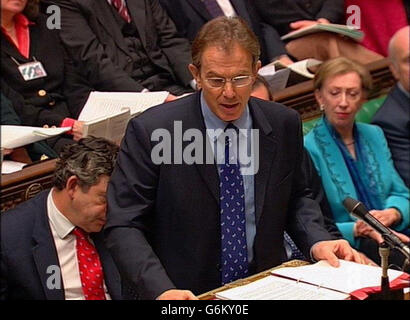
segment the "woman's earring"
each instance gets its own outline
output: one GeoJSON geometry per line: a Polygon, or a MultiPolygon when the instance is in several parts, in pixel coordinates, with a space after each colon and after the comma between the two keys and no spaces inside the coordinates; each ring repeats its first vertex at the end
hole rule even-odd
{"type": "Polygon", "coordinates": [[[324,104],[321,104],[320,106],[320,110],[323,111],[324,109],[324,104]]]}

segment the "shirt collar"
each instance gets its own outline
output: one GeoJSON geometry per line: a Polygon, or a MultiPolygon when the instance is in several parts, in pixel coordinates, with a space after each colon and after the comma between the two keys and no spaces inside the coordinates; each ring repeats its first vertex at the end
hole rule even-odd
{"type": "Polygon", "coordinates": [[[410,98],[410,92],[409,92],[406,90],[404,88],[400,82],[397,82],[397,84],[399,88],[407,97],[408,98],[410,98]]]}
{"type": "Polygon", "coordinates": [[[35,24],[29,20],[24,14],[20,13],[14,17],[15,23],[15,24],[25,28],[29,26],[35,24]]]}
{"type": "MultiPolygon", "coordinates": [[[[28,19],[24,14],[20,13],[19,13],[14,16],[15,29],[18,30],[23,29],[27,29],[29,25],[34,25],[34,23],[28,20],[28,19]]],[[[8,35],[8,34],[5,28],[1,27],[1,29],[3,32],[3,33],[8,35]]]]}
{"type": "MultiPolygon", "coordinates": [[[[220,129],[219,134],[214,136],[214,141],[218,138],[220,134],[224,131],[229,122],[224,121],[217,117],[209,107],[207,104],[202,91],[201,93],[201,110],[204,118],[206,129],[214,130],[220,129]]],[[[244,111],[239,119],[232,122],[238,129],[244,129],[239,131],[239,135],[243,134],[246,138],[248,136],[248,132],[252,127],[252,120],[249,109],[249,105],[247,104],[244,111]]]]}
{"type": "Polygon", "coordinates": [[[49,221],[53,225],[54,229],[59,237],[63,239],[69,234],[70,234],[75,227],[60,211],[56,206],[52,196],[54,191],[54,187],[50,192],[48,196],[47,203],[49,221]]]}

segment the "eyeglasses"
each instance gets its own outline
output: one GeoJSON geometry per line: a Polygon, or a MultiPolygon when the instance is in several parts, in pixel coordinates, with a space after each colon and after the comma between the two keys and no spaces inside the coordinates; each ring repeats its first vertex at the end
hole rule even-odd
{"type": "Polygon", "coordinates": [[[253,79],[253,76],[235,76],[237,77],[229,78],[221,78],[217,77],[207,78],[205,80],[211,88],[220,88],[224,87],[227,82],[231,82],[233,87],[237,88],[244,87],[250,85],[253,79]]]}

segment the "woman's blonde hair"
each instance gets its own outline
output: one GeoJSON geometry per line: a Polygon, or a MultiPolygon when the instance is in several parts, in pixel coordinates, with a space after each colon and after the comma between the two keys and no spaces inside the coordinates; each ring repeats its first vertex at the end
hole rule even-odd
{"type": "Polygon", "coordinates": [[[321,64],[319,68],[315,74],[314,81],[314,88],[320,90],[326,80],[327,79],[339,75],[343,75],[352,72],[354,72],[358,74],[361,80],[362,88],[367,94],[372,88],[372,78],[368,70],[362,65],[356,62],[344,57],[339,57],[330,59],[321,64]]]}

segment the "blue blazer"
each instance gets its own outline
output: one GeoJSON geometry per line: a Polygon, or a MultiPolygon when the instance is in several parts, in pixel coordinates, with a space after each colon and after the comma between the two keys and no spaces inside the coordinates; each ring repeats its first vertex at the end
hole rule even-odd
{"type": "MultiPolygon", "coordinates": [[[[305,146],[311,156],[317,170],[322,179],[323,185],[337,225],[345,239],[349,241],[351,245],[357,247],[358,243],[353,234],[353,229],[356,219],[352,218],[342,204],[343,200],[347,197],[358,198],[353,182],[350,176],[349,171],[345,163],[341,152],[325,126],[323,117],[312,130],[305,137],[305,146]]],[[[401,223],[394,227],[398,232],[409,228],[409,191],[395,169],[393,164],[388,146],[382,131],[379,127],[372,125],[361,123],[357,123],[357,130],[359,134],[367,155],[372,158],[373,166],[372,174],[377,175],[376,179],[383,203],[383,208],[368,208],[381,210],[394,207],[400,211],[402,218],[401,223]]]]}
{"type": "Polygon", "coordinates": [[[386,137],[390,151],[391,151],[394,164],[398,172],[408,187],[410,187],[410,110],[409,99],[401,89],[396,85],[389,94],[383,104],[373,118],[372,123],[381,127],[386,137]]]}
{"type": "MultiPolygon", "coordinates": [[[[53,265],[59,266],[59,262],[47,215],[47,197],[50,191],[47,190],[7,212],[1,213],[1,249],[0,272],[0,300],[64,300],[64,286],[61,278],[61,289],[49,289],[46,282],[52,274],[48,268],[53,265]]],[[[96,233],[92,237],[100,257],[104,272],[106,285],[112,300],[122,298],[120,275],[108,251],[104,245],[101,233],[96,233]]]]}

